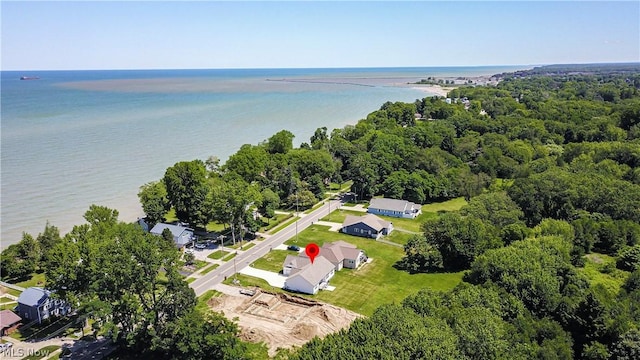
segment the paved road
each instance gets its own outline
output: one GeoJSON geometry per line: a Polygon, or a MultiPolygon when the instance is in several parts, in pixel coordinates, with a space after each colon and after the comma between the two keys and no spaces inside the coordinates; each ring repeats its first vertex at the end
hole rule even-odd
{"type": "Polygon", "coordinates": [[[300,232],[338,208],[342,203],[338,200],[332,200],[310,213],[299,219],[294,223],[281,230],[263,241],[258,241],[255,246],[237,255],[234,259],[228,261],[209,273],[199,278],[191,283],[190,287],[194,289],[196,296],[199,296],[214,286],[241,269],[267,254],[271,249],[275,248],[296,235],[296,230],[300,232]]]}

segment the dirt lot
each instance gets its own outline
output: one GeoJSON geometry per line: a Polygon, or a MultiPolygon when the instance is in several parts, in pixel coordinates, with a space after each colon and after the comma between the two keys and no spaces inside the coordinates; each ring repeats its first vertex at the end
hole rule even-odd
{"type": "Polygon", "coordinates": [[[356,318],[362,316],[353,312],[331,305],[307,300],[282,294],[272,294],[259,292],[252,296],[240,295],[236,296],[226,295],[212,298],[208,304],[213,310],[223,312],[228,319],[238,318],[238,323],[241,329],[241,339],[253,342],[265,342],[269,349],[269,353],[272,357],[279,348],[288,348],[302,345],[316,336],[322,337],[346,327],[356,318]]]}

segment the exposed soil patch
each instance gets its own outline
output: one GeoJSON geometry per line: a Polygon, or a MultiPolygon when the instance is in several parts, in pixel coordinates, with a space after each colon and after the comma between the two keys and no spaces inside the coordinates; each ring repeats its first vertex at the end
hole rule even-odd
{"type": "Polygon", "coordinates": [[[266,343],[269,349],[269,355],[274,355],[278,348],[289,348],[295,346],[300,346],[317,336],[322,337],[349,326],[353,320],[362,316],[356,313],[331,305],[285,294],[274,294],[258,291],[253,297],[225,295],[213,298],[207,303],[213,310],[223,312],[226,317],[231,319],[237,318],[241,333],[241,338],[246,341],[266,343]]]}

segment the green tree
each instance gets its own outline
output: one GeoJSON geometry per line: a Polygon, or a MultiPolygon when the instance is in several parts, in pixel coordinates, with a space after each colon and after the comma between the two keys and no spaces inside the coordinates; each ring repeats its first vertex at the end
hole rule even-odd
{"type": "Polygon", "coordinates": [[[170,210],[171,204],[169,200],[164,182],[158,181],[148,183],[140,187],[140,191],[138,193],[138,197],[148,220],[153,224],[164,222],[166,213],[170,210]]]}
{"type": "Polygon", "coordinates": [[[161,237],[146,233],[133,224],[117,223],[105,221],[75,227],[53,250],[45,272],[48,286],[62,298],[74,304],[79,303],[78,313],[91,315],[116,341],[136,351],[152,348],[152,343],[156,342],[168,324],[185,315],[195,304],[195,296],[177,270],[178,250],[161,237]]]}
{"type": "Polygon", "coordinates": [[[163,180],[167,192],[167,196],[171,204],[176,211],[176,215],[180,221],[189,223],[194,226],[200,224],[207,224],[206,210],[204,204],[208,189],[206,181],[206,171],[204,163],[198,159],[190,162],[179,162],[166,170],[163,180]]]}
{"type": "Polygon", "coordinates": [[[253,146],[249,144],[244,144],[237,152],[229,157],[223,168],[227,171],[234,172],[243,178],[247,182],[257,181],[265,171],[269,158],[264,146],[253,146]]]}
{"type": "Polygon", "coordinates": [[[267,142],[267,151],[272,154],[278,153],[285,154],[293,148],[293,140],[295,136],[290,131],[286,130],[282,130],[270,137],[267,142]]]}
{"type": "Polygon", "coordinates": [[[458,270],[467,269],[476,257],[485,252],[486,250],[502,246],[501,242],[494,234],[495,230],[490,225],[486,225],[483,221],[472,217],[463,217],[456,213],[446,213],[437,218],[428,219],[422,226],[427,242],[437,249],[442,256],[443,265],[445,269],[458,270]]]}
{"type": "Polygon", "coordinates": [[[511,224],[519,223],[524,216],[523,212],[513,200],[504,192],[493,192],[483,194],[473,197],[467,205],[461,209],[462,215],[471,216],[490,223],[500,229],[511,224]]]}
{"type": "Polygon", "coordinates": [[[275,216],[275,211],[280,204],[280,199],[277,193],[276,193],[270,189],[266,188],[261,193],[262,200],[258,209],[261,214],[268,219],[275,216]]]}
{"type": "Polygon", "coordinates": [[[411,273],[426,272],[441,269],[443,265],[443,261],[442,256],[438,250],[431,244],[427,240],[424,236],[417,235],[413,235],[404,247],[405,255],[397,264],[398,267],[411,273]]]}

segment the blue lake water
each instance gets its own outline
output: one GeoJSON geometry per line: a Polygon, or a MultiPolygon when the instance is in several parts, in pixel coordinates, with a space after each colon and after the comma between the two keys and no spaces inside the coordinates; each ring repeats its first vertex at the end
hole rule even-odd
{"type": "Polygon", "coordinates": [[[141,185],[161,178],[168,167],[182,160],[204,159],[213,154],[224,161],[243,144],[263,141],[279,130],[286,129],[295,134],[295,143],[308,142],[315,129],[322,126],[332,129],[355,123],[387,101],[411,101],[431,95],[406,84],[431,76],[468,76],[489,75],[524,67],[501,67],[437,68],[327,69],[157,70],[106,71],[38,71],[1,73],[1,195],[0,220],[2,248],[19,241],[23,230],[37,236],[48,221],[66,233],[75,224],[83,223],[82,215],[92,203],[118,209],[121,220],[133,220],[142,213],[136,194],[141,185]],[[20,76],[36,76],[38,80],[21,81],[20,76]]]}

